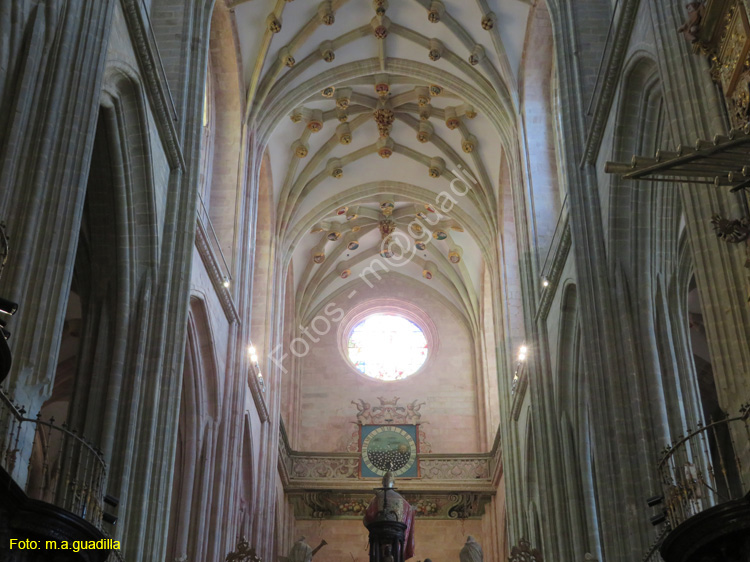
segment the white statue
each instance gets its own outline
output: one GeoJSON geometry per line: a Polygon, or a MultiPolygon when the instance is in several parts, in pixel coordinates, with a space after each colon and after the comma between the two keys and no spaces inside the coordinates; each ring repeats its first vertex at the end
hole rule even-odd
{"type": "Polygon", "coordinates": [[[468,536],[465,544],[460,552],[460,562],[483,562],[483,553],[481,545],[471,536],[468,536]]]}
{"type": "Polygon", "coordinates": [[[280,562],[311,562],[313,555],[313,550],[305,541],[305,537],[303,536],[293,545],[286,557],[280,556],[279,558],[280,562]]]}

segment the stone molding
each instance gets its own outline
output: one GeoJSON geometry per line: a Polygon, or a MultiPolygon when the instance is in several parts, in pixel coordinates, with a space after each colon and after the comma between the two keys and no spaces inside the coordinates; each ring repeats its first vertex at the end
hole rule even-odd
{"type": "Polygon", "coordinates": [[[630,39],[636,22],[640,0],[624,0],[621,4],[622,13],[615,25],[614,35],[608,43],[611,47],[601,68],[606,69],[597,95],[595,107],[587,137],[583,157],[582,164],[594,164],[598,154],[603,136],[621,77],[627,52],[630,46],[630,39]]]}
{"type": "MultiPolygon", "coordinates": [[[[324,491],[294,492],[289,495],[295,516],[299,520],[348,519],[361,520],[373,496],[372,490],[365,492],[324,491]]],[[[481,519],[485,512],[485,507],[491,500],[493,493],[459,492],[408,492],[399,490],[407,501],[413,506],[416,519],[449,520],[481,519]]]]}
{"type": "Polygon", "coordinates": [[[518,379],[515,385],[512,401],[511,410],[511,419],[518,422],[521,410],[526,394],[528,387],[528,375],[526,365],[522,364],[518,370],[518,379]]]}
{"type": "Polygon", "coordinates": [[[548,315],[558,287],[572,244],[572,239],[568,212],[566,212],[555,233],[553,239],[553,244],[555,239],[559,239],[560,241],[552,257],[552,263],[546,278],[549,284],[542,292],[538,308],[535,317],[537,322],[541,319],[546,319],[548,315]]]}
{"type": "Polygon", "coordinates": [[[253,400],[256,406],[258,415],[262,423],[268,422],[270,418],[269,410],[268,409],[265,398],[265,387],[258,375],[260,374],[258,368],[252,365],[248,365],[248,385],[250,389],[253,400]]]}
{"type": "Polygon", "coordinates": [[[231,324],[240,324],[240,318],[229,290],[223,285],[224,277],[218,260],[216,254],[213,249],[206,227],[201,220],[197,220],[197,224],[195,242],[196,247],[210,279],[228,322],[231,324]]]}
{"type": "Polygon", "coordinates": [[[171,96],[169,85],[162,69],[161,61],[151,27],[147,20],[149,14],[143,13],[141,1],[136,0],[120,0],[130,35],[130,40],[138,60],[140,68],[144,78],[144,89],[146,90],[160,135],[164,144],[171,168],[185,170],[185,163],[181,148],[177,129],[175,124],[178,119],[171,96]]]}

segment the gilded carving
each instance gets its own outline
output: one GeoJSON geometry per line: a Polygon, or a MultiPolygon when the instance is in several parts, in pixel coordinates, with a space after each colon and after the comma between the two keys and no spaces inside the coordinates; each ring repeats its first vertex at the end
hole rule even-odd
{"type": "Polygon", "coordinates": [[[443,14],[445,10],[443,3],[438,0],[433,0],[430,5],[428,12],[428,21],[432,23],[439,23],[443,14]]]}
{"type": "Polygon", "coordinates": [[[380,98],[386,98],[390,93],[390,87],[388,83],[383,82],[375,84],[375,90],[377,94],[380,98]]]}
{"type": "Polygon", "coordinates": [[[726,3],[717,3],[691,2],[687,4],[688,20],[678,29],[694,46],[695,51],[708,57],[711,64],[711,77],[722,89],[733,128],[741,128],[750,121],[750,26],[746,9],[739,0],[726,3]]]}
{"type": "Polygon", "coordinates": [[[281,22],[274,14],[270,14],[267,19],[267,28],[270,32],[275,34],[280,32],[282,28],[281,22]]]}
{"type": "Polygon", "coordinates": [[[480,494],[472,493],[452,494],[449,499],[452,502],[448,510],[448,517],[452,519],[467,519],[481,515],[482,505],[480,494]]]}
{"type": "Polygon", "coordinates": [[[399,425],[416,424],[421,423],[421,416],[420,409],[426,403],[415,400],[405,406],[398,405],[399,397],[394,397],[390,400],[379,396],[380,405],[373,407],[367,402],[361,399],[350,402],[358,408],[357,419],[357,423],[363,425],[395,424],[399,425]]]}
{"type": "Polygon", "coordinates": [[[523,538],[519,540],[519,544],[512,547],[509,562],[543,562],[543,558],[540,551],[531,547],[530,543],[523,538]]]}
{"type": "Polygon", "coordinates": [[[714,215],[711,222],[717,237],[730,243],[741,243],[750,239],[750,219],[743,217],[740,219],[731,220],[718,215],[714,215]]]}
{"type": "Polygon", "coordinates": [[[381,158],[386,159],[390,158],[390,157],[393,153],[393,151],[391,147],[387,146],[382,147],[378,149],[378,154],[381,158]]]}
{"type": "Polygon", "coordinates": [[[388,7],[388,0],[373,0],[373,6],[375,10],[376,15],[381,17],[384,16],[388,7]]]}
{"type": "Polygon", "coordinates": [[[380,137],[385,138],[389,136],[393,124],[395,120],[395,114],[390,108],[379,108],[373,113],[373,117],[377,125],[380,137]]]}
{"type": "Polygon", "coordinates": [[[493,29],[495,24],[495,14],[491,12],[483,16],[481,21],[481,25],[483,29],[488,31],[493,29]]]}
{"type": "MultiPolygon", "coordinates": [[[[361,519],[372,497],[370,493],[322,492],[312,492],[291,496],[296,517],[300,519],[361,519]]],[[[484,494],[416,493],[403,494],[404,499],[413,507],[416,518],[423,519],[479,519],[484,513],[484,508],[491,498],[484,494]],[[460,513],[466,517],[459,517],[460,513]]]]}
{"type": "Polygon", "coordinates": [[[297,158],[305,158],[308,154],[309,149],[307,145],[298,139],[293,145],[294,153],[297,158]]]}
{"type": "Polygon", "coordinates": [[[247,540],[243,536],[238,543],[235,551],[228,553],[225,559],[226,562],[261,562],[261,560],[258,556],[254,548],[250,546],[247,540]]]}
{"type": "Polygon", "coordinates": [[[471,134],[469,137],[462,140],[462,150],[467,154],[471,153],[475,150],[476,146],[476,138],[471,134]]]}
{"type": "Polygon", "coordinates": [[[325,25],[333,25],[335,21],[335,16],[332,8],[332,4],[330,0],[326,0],[320,4],[319,9],[319,14],[321,23],[325,25]]]}
{"type": "Polygon", "coordinates": [[[316,133],[321,131],[323,127],[323,122],[319,120],[315,119],[313,119],[308,122],[307,127],[311,132],[316,133]]]}

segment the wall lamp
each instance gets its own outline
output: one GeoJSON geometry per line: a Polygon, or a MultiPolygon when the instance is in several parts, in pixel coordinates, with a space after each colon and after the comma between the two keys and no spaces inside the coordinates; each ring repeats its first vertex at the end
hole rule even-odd
{"type": "Polygon", "coordinates": [[[654,507],[660,504],[664,501],[664,496],[662,495],[656,495],[658,496],[654,496],[647,498],[646,502],[649,507],[654,507]]]}

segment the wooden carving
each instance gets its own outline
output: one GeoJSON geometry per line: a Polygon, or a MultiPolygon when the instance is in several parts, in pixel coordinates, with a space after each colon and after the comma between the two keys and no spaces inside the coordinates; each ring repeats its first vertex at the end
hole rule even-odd
{"type": "Polygon", "coordinates": [[[720,86],[726,101],[732,128],[741,128],[750,122],[750,26],[747,10],[741,0],[706,0],[689,2],[686,6],[689,19],[678,29],[693,45],[695,51],[708,57],[711,63],[711,77],[720,86]]]}

